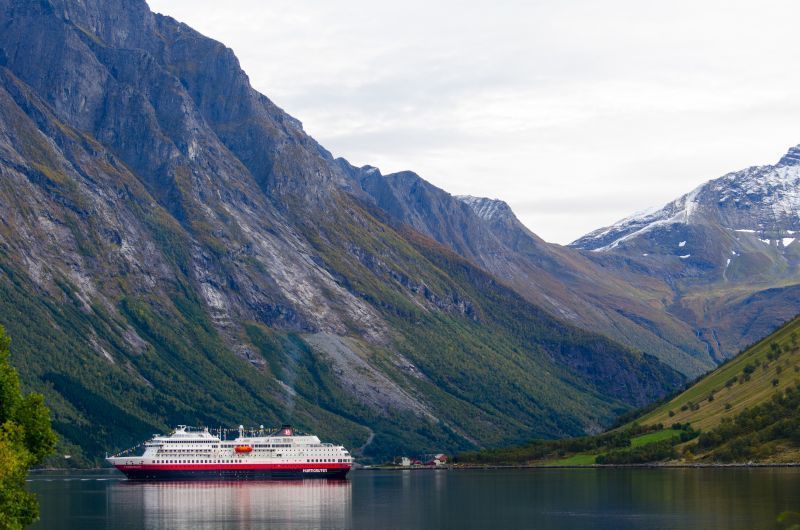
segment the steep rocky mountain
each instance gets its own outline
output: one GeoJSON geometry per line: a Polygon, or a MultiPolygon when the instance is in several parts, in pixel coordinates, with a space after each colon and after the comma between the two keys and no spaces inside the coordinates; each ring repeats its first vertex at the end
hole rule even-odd
{"type": "Polygon", "coordinates": [[[589,234],[572,243],[571,247],[586,250],[587,257],[635,283],[643,273],[652,278],[659,278],[673,293],[671,301],[666,305],[667,310],[693,326],[719,360],[727,358],[796,314],[800,303],[800,244],[796,243],[800,227],[800,148],[794,147],[775,165],[753,167],[712,180],[659,209],[637,214],[589,234]]]}
{"type": "MultiPolygon", "coordinates": [[[[646,347],[631,348],[552,316],[559,299],[543,309],[532,288],[524,297],[489,273],[496,272],[479,258],[497,241],[508,246],[507,238],[480,227],[481,252],[467,253],[470,241],[459,247],[399,214],[412,203],[403,195],[395,206],[380,200],[349,164],[336,160],[304,132],[300,123],[251,88],[232,51],[171,18],[153,14],[142,0],[0,0],[0,320],[13,339],[12,358],[28,388],[45,393],[63,449],[84,463],[177,423],[224,425],[294,422],[373,458],[424,450],[454,450],[596,431],[623,410],[649,402],[682,383],[685,378],[656,359],[646,347]]],[[[481,221],[468,203],[458,200],[447,203],[469,219],[481,221]]],[[[526,230],[520,246],[543,244],[526,230]]]]}
{"type": "Polygon", "coordinates": [[[664,310],[664,299],[672,299],[672,289],[661,281],[640,276],[636,287],[632,287],[627,274],[616,275],[578,251],[543,241],[520,222],[506,203],[493,199],[453,196],[427,182],[412,172],[383,175],[374,167],[355,168],[342,159],[338,162],[354,181],[353,187],[362,189],[378,207],[387,213],[391,222],[397,226],[408,226],[436,240],[499,278],[531,302],[584,329],[600,332],[633,348],[651,353],[686,375],[696,376],[715,366],[706,346],[696,335],[692,326],[664,310]]]}

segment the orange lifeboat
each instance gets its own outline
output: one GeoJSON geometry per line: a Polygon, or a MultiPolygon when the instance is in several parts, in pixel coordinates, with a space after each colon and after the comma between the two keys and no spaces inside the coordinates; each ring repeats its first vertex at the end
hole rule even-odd
{"type": "Polygon", "coordinates": [[[238,453],[248,453],[252,452],[253,448],[252,446],[248,445],[238,445],[234,447],[235,452],[238,453]]]}

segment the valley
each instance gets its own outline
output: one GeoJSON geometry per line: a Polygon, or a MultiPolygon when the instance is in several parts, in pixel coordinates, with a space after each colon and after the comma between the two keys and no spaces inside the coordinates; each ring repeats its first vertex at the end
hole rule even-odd
{"type": "Polygon", "coordinates": [[[94,466],[106,451],[115,451],[179,424],[218,426],[291,423],[359,451],[362,462],[379,462],[402,452],[462,452],[515,445],[528,440],[591,436],[606,431],[620,416],[659,400],[711,370],[797,313],[799,298],[796,148],[775,165],[752,168],[714,180],[659,210],[599,230],[566,247],[546,242],[522,224],[502,200],[452,195],[409,171],[384,175],[374,166],[356,167],[326,150],[304,131],[302,123],[253,88],[232,50],[174,19],[152,12],[144,1],[0,0],[0,315],[12,339],[11,358],[26,390],[43,393],[60,439],[53,466],[94,466]]]}
{"type": "Polygon", "coordinates": [[[800,318],[794,318],[774,332],[676,395],[625,417],[616,428],[595,437],[550,441],[536,441],[521,446],[463,454],[460,460],[468,464],[489,464],[562,466],[613,465],[657,465],[772,464],[779,465],[796,462],[800,452],[800,343],[800,318]]]}

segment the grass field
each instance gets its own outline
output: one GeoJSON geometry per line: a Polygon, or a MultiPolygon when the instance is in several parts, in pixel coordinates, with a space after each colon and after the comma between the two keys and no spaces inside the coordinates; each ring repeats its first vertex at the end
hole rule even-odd
{"type": "Polygon", "coordinates": [[[597,455],[595,454],[579,453],[564,459],[546,462],[546,465],[561,466],[583,466],[594,465],[597,455]]]}
{"type": "MultiPolygon", "coordinates": [[[[595,451],[574,454],[565,458],[545,462],[545,465],[554,466],[587,466],[594,465],[598,456],[605,454],[607,451],[595,451]]],[[[633,448],[643,446],[648,444],[679,437],[681,433],[681,430],[667,429],[662,430],[649,433],[632,438],[630,447],[633,448]]]]}
{"type": "Polygon", "coordinates": [[[690,423],[694,428],[705,431],[718,425],[724,417],[731,417],[748,408],[769,400],[775,394],[800,383],[800,318],[796,318],[700,380],[684,392],[636,421],[644,425],[662,424],[666,426],[675,423],[690,423]]]}
{"type": "Polygon", "coordinates": [[[681,436],[681,431],[672,429],[665,429],[663,430],[654,432],[639,436],[631,439],[631,447],[637,447],[681,436]]]}

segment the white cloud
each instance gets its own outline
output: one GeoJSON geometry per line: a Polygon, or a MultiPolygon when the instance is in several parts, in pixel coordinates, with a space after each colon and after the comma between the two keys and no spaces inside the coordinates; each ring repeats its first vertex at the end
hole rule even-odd
{"type": "Polygon", "coordinates": [[[748,165],[774,162],[789,145],[800,143],[800,99],[793,93],[800,82],[795,22],[800,5],[791,1],[678,1],[656,3],[621,0],[598,2],[577,0],[473,2],[412,0],[391,4],[365,1],[277,0],[266,5],[255,0],[150,0],[151,8],[183,21],[234,48],[255,87],[303,122],[306,129],[332,152],[357,164],[378,165],[384,172],[411,169],[451,193],[491,196],[507,200],[531,229],[550,241],[566,242],[646,206],[665,203],[701,182],[748,165]]]}

